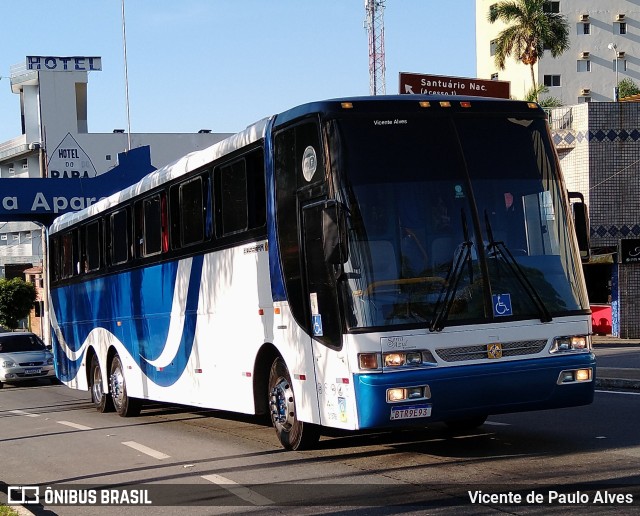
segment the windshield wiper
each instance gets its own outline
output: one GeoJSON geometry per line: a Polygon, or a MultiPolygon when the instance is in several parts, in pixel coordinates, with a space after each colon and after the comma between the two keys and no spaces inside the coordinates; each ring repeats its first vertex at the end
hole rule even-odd
{"type": "Polygon", "coordinates": [[[501,257],[508,266],[514,276],[519,282],[537,309],[541,322],[550,322],[552,318],[543,301],[538,293],[527,277],[527,276],[503,241],[495,241],[487,212],[485,209],[485,222],[487,234],[489,241],[487,245],[487,250],[494,249],[497,255],[501,257]]]}
{"type": "Polygon", "coordinates": [[[441,331],[444,327],[445,323],[454,301],[460,279],[462,275],[464,264],[470,257],[473,243],[468,240],[461,244],[462,248],[458,248],[457,254],[455,262],[449,270],[445,282],[445,287],[440,292],[434,311],[435,316],[432,320],[429,329],[431,331],[441,331]]]}
{"type": "Polygon", "coordinates": [[[469,275],[470,283],[473,283],[473,266],[470,259],[473,243],[470,239],[464,210],[462,210],[461,216],[463,233],[465,240],[457,249],[457,254],[455,257],[455,262],[449,270],[446,277],[444,287],[440,292],[434,311],[434,316],[429,327],[430,331],[440,331],[443,329],[449,313],[453,304],[465,262],[469,263],[469,275]]]}

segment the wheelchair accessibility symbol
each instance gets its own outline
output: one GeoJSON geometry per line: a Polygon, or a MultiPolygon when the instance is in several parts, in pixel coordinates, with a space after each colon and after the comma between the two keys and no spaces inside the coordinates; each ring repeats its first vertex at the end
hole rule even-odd
{"type": "Polygon", "coordinates": [[[511,303],[510,294],[492,294],[493,306],[493,313],[495,317],[506,316],[512,316],[512,308],[511,303]]]}
{"type": "Polygon", "coordinates": [[[323,336],[323,332],[321,315],[319,314],[313,314],[312,317],[313,335],[316,336],[323,336]]]}

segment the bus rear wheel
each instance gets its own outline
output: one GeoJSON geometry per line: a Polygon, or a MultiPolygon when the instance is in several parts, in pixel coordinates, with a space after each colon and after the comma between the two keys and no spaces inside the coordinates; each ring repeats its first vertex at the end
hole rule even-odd
{"type": "Polygon", "coordinates": [[[90,370],[90,389],[92,401],[98,412],[104,413],[114,411],[114,406],[111,397],[109,393],[104,392],[102,374],[97,355],[92,356],[90,370]]]}
{"type": "Polygon", "coordinates": [[[127,392],[122,363],[117,353],[113,358],[110,369],[109,385],[110,385],[111,396],[115,410],[121,417],[133,417],[139,415],[141,408],[141,400],[129,397],[127,392]]]}
{"type": "Polygon", "coordinates": [[[274,360],[270,371],[268,388],[270,397],[269,401],[271,414],[271,419],[279,440],[284,448],[288,450],[300,450],[312,448],[318,441],[320,436],[319,429],[316,425],[299,421],[296,415],[296,408],[294,395],[289,372],[283,360],[279,357],[274,360]]]}

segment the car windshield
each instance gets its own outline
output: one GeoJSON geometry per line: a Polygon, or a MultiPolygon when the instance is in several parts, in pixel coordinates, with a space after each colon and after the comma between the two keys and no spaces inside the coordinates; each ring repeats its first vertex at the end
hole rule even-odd
{"type": "Polygon", "coordinates": [[[345,266],[343,293],[350,329],[413,324],[439,329],[446,324],[468,324],[506,317],[547,319],[551,316],[587,309],[586,295],[580,285],[580,267],[568,227],[553,151],[550,147],[543,119],[522,120],[506,117],[449,119],[445,117],[431,118],[405,115],[400,119],[370,116],[338,120],[329,124],[330,143],[341,182],[341,196],[349,211],[350,260],[345,266]]]}
{"type": "Polygon", "coordinates": [[[31,351],[42,351],[46,349],[44,344],[36,335],[0,335],[0,353],[28,352],[31,351]]]}

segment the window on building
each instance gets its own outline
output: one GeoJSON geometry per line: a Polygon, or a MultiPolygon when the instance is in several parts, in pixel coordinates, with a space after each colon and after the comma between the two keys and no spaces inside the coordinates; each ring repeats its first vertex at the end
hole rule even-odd
{"type": "Polygon", "coordinates": [[[559,13],[560,11],[560,2],[558,1],[548,1],[543,4],[543,10],[544,12],[553,13],[559,13]]]}
{"type": "Polygon", "coordinates": [[[544,85],[548,87],[557,87],[561,86],[561,76],[559,75],[544,75],[543,80],[544,85]]]}
{"type": "Polygon", "coordinates": [[[588,22],[584,22],[586,23],[582,23],[582,33],[585,35],[589,35],[590,33],[590,23],[588,22]]]}
{"type": "Polygon", "coordinates": [[[582,59],[577,61],[577,72],[590,72],[591,70],[591,61],[582,59]]]}
{"type": "Polygon", "coordinates": [[[578,103],[587,103],[591,102],[591,98],[590,96],[586,97],[583,96],[579,97],[578,98],[578,103]]]}
{"type": "Polygon", "coordinates": [[[627,60],[625,59],[614,59],[613,62],[612,70],[615,71],[627,71],[627,60]]]}
{"type": "Polygon", "coordinates": [[[499,75],[496,71],[496,73],[491,74],[491,80],[498,80],[499,76],[499,75]]]}
{"type": "Polygon", "coordinates": [[[493,39],[495,40],[491,40],[490,45],[490,55],[493,56],[496,54],[496,50],[497,40],[493,39]]]}
{"type": "Polygon", "coordinates": [[[627,32],[627,26],[626,22],[620,22],[618,25],[618,34],[625,35],[627,32]]]}

